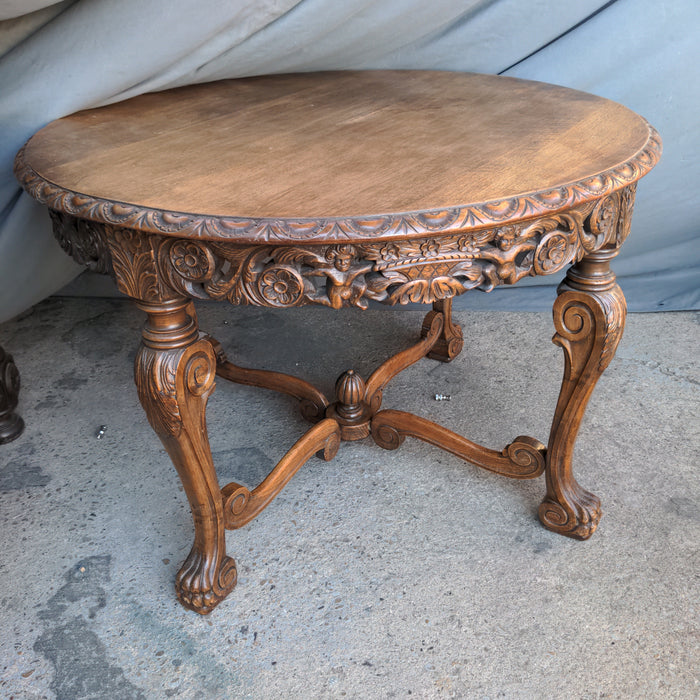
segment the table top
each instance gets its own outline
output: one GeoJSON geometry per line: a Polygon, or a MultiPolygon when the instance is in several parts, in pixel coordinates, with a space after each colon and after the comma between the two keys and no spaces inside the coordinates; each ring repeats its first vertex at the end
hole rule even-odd
{"type": "Polygon", "coordinates": [[[148,94],[109,106],[80,112],[49,124],[32,138],[17,156],[14,170],[26,190],[52,208],[85,218],[161,234],[243,242],[321,242],[419,237],[427,232],[463,230],[530,218],[597,199],[634,182],[654,166],[662,150],[657,133],[643,118],[615,102],[561,87],[499,76],[425,71],[350,71],[270,76],[221,81],[148,94]]]}

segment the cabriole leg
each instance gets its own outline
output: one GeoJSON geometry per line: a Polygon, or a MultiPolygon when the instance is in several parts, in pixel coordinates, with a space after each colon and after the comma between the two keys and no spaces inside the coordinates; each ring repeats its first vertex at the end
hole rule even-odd
{"type": "Polygon", "coordinates": [[[624,328],[626,313],[625,299],[608,264],[617,253],[617,249],[605,249],[589,255],[569,269],[566,278],[559,288],[553,311],[556,332],[552,341],[562,347],[565,355],[565,369],[560,393],[550,434],[546,463],[547,494],[539,509],[540,520],[548,529],[573,538],[586,539],[595,531],[601,515],[600,502],[596,496],[581,487],[574,478],[571,463],[576,436],[588,401],[598,379],[613,357],[624,328]]]}
{"type": "Polygon", "coordinates": [[[176,579],[176,594],[183,606],[202,614],[210,612],[235,586],[237,577],[235,561],[225,555],[225,536],[222,498],[210,451],[205,416],[207,400],[214,388],[216,360],[211,344],[199,335],[195,311],[190,301],[180,299],[172,301],[155,303],[138,302],[138,306],[148,314],[135,364],[135,376],[139,397],[151,425],[162,441],[176,468],[183,484],[191,507],[195,530],[194,544],[176,579]]]}

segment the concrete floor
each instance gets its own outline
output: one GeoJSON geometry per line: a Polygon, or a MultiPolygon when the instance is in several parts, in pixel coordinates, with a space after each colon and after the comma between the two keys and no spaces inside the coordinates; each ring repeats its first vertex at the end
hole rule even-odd
{"type": "MultiPolygon", "coordinates": [[[[173,579],[192,542],[189,508],[172,466],[142,414],[132,382],[132,363],[142,317],[123,301],[52,298],[21,319],[0,326],[0,343],[13,354],[23,376],[20,410],[28,426],[21,439],[0,448],[0,616],[0,698],[409,698],[698,698],[698,520],[700,315],[691,313],[631,315],[617,356],[596,388],[580,433],[575,462],[580,482],[601,497],[605,514],[593,539],[579,543],[541,528],[535,514],[544,491],[544,480],[517,482],[483,471],[411,438],[396,452],[385,452],[368,441],[344,444],[334,462],[309,461],[259,519],[227,536],[229,552],[238,560],[239,585],[212,615],[204,618],[180,608],[173,595],[173,579]],[[108,426],[102,439],[95,438],[99,425],[108,426]]],[[[549,314],[458,312],[465,334],[465,352],[449,366],[425,359],[395,379],[385,393],[384,407],[399,407],[432,418],[486,445],[500,448],[520,433],[546,440],[563,366],[562,352],[548,341],[553,331],[549,314]],[[451,401],[435,402],[434,393],[451,394],[451,401]]],[[[277,312],[203,305],[200,324],[219,338],[239,363],[299,373],[330,393],[336,375],[351,366],[366,374],[385,357],[414,341],[424,312],[404,309],[333,313],[320,308],[277,312]]],[[[208,412],[212,446],[221,479],[256,484],[306,428],[291,398],[219,382],[208,412]]]]}

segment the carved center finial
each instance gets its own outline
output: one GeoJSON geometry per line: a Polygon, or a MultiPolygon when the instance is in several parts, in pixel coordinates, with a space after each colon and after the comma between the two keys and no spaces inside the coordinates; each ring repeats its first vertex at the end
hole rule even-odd
{"type": "Polygon", "coordinates": [[[361,376],[357,374],[351,369],[343,373],[337,381],[335,389],[338,406],[337,410],[339,415],[349,419],[357,418],[363,411],[362,404],[364,400],[365,390],[365,383],[361,376]]]}
{"type": "Polygon", "coordinates": [[[357,440],[369,436],[370,408],[365,400],[366,390],[365,382],[361,376],[351,369],[341,374],[336,383],[335,388],[336,402],[327,408],[326,415],[336,420],[340,427],[342,440],[357,440]]]}

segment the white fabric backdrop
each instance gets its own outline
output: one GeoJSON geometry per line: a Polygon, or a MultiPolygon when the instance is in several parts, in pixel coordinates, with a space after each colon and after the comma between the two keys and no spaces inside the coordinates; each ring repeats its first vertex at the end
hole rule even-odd
{"type": "MultiPolygon", "coordinates": [[[[334,0],[149,0],[81,0],[56,3],[45,0],[24,4],[38,11],[17,18],[19,2],[0,0],[0,20],[0,27],[0,321],[10,318],[63,286],[80,271],[54,242],[45,209],[20,191],[12,175],[12,158],[27,138],[51,120],[85,108],[122,100],[137,94],[195,82],[263,73],[352,68],[420,68],[499,73],[562,84],[618,100],[646,117],[661,132],[665,148],[661,163],[640,185],[631,236],[618,259],[616,270],[632,310],[700,308],[700,252],[697,185],[700,180],[700,94],[696,82],[700,56],[700,3],[694,0],[665,3],[654,0],[579,0],[574,4],[551,0],[334,0]]],[[[538,279],[530,287],[500,288],[487,295],[474,292],[460,297],[460,304],[472,308],[544,309],[550,305],[556,280],[538,279]]]]}

